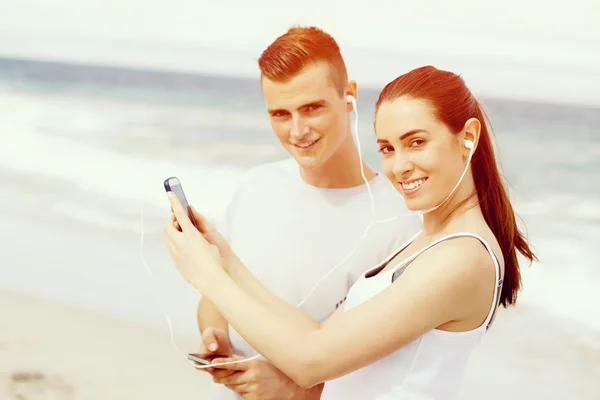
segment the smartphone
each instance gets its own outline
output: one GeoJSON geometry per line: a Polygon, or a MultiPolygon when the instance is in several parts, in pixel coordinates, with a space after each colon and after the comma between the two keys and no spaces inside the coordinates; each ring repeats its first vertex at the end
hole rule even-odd
{"type": "MultiPolygon", "coordinates": [[[[169,178],[165,179],[164,184],[165,190],[168,192],[173,192],[178,198],[180,202],[184,209],[188,210],[188,216],[193,225],[198,229],[198,225],[194,217],[185,195],[181,184],[178,178],[174,177],[169,178]]],[[[181,230],[181,228],[178,229],[181,230]]]]}
{"type": "Polygon", "coordinates": [[[213,359],[220,358],[227,358],[227,356],[220,355],[214,354],[207,355],[201,358],[199,354],[189,353],[188,355],[188,359],[203,365],[209,365],[213,359]]]}

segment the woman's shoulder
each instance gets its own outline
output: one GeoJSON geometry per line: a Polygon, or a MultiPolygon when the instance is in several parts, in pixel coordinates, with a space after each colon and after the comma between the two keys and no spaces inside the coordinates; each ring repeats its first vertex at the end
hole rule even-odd
{"type": "MultiPolygon", "coordinates": [[[[490,273],[495,274],[496,263],[503,269],[503,259],[499,245],[493,234],[482,229],[477,230],[461,231],[447,234],[433,241],[432,245],[415,260],[415,264],[426,266],[423,270],[428,270],[434,273],[441,273],[450,278],[453,275],[463,279],[471,278],[475,280],[486,279],[490,273]]],[[[413,269],[421,269],[421,267],[413,269]]]]}

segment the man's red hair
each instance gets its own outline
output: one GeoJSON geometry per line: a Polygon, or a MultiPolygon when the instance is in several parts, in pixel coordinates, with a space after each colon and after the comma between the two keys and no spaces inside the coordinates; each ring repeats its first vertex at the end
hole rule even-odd
{"type": "Polygon", "coordinates": [[[346,66],[341,54],[339,47],[334,38],[317,27],[292,27],[287,32],[276,39],[262,54],[258,61],[262,76],[276,82],[285,82],[290,80],[306,67],[321,62],[326,62],[330,66],[332,84],[342,96],[345,92],[348,78],[346,66]]]}

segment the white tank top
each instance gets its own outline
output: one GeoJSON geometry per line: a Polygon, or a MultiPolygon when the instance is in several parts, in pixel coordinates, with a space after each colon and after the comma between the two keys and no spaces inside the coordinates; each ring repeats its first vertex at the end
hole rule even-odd
{"type": "Polygon", "coordinates": [[[458,233],[441,238],[422,249],[395,267],[367,278],[370,273],[385,266],[391,259],[407,247],[418,235],[412,238],[383,262],[365,273],[357,280],[348,293],[344,306],[346,311],[368,300],[388,287],[416,257],[433,246],[443,241],[459,237],[472,237],[481,241],[492,257],[496,271],[496,283],[492,306],[484,323],[473,330],[462,332],[451,332],[435,329],[426,333],[404,347],[380,360],[361,369],[326,383],[321,398],[323,400],[389,400],[393,399],[412,400],[448,400],[457,398],[463,373],[471,352],[480,341],[491,322],[497,306],[502,284],[500,264],[491,247],[482,237],[471,233],[458,233]]]}

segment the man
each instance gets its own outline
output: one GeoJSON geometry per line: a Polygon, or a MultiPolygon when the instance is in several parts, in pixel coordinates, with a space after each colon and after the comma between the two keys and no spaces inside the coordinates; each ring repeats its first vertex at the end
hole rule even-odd
{"type": "MultiPolygon", "coordinates": [[[[352,135],[350,116],[354,106],[346,100],[347,94],[357,98],[357,83],[348,81],[346,67],[337,44],[331,36],[316,27],[301,28],[295,27],[275,40],[263,53],[258,61],[261,72],[261,86],[273,131],[292,158],[252,168],[242,179],[231,203],[221,230],[236,253],[263,284],[280,297],[295,306],[308,296],[300,308],[317,320],[324,320],[339,306],[353,282],[366,270],[382,260],[420,229],[420,219],[407,210],[401,197],[386,179],[363,163],[364,175],[368,181],[375,206],[375,216],[371,215],[370,193],[361,172],[361,162],[352,135]],[[389,220],[366,229],[373,221],[389,220]]],[[[237,371],[215,368],[210,371],[215,382],[211,384],[207,399],[319,399],[323,384],[303,390],[266,360],[257,359],[240,364],[237,371]]],[[[201,352],[233,353],[236,358],[252,357],[256,353],[228,324],[211,302],[203,298],[198,305],[198,324],[204,339],[201,352]]]]}

